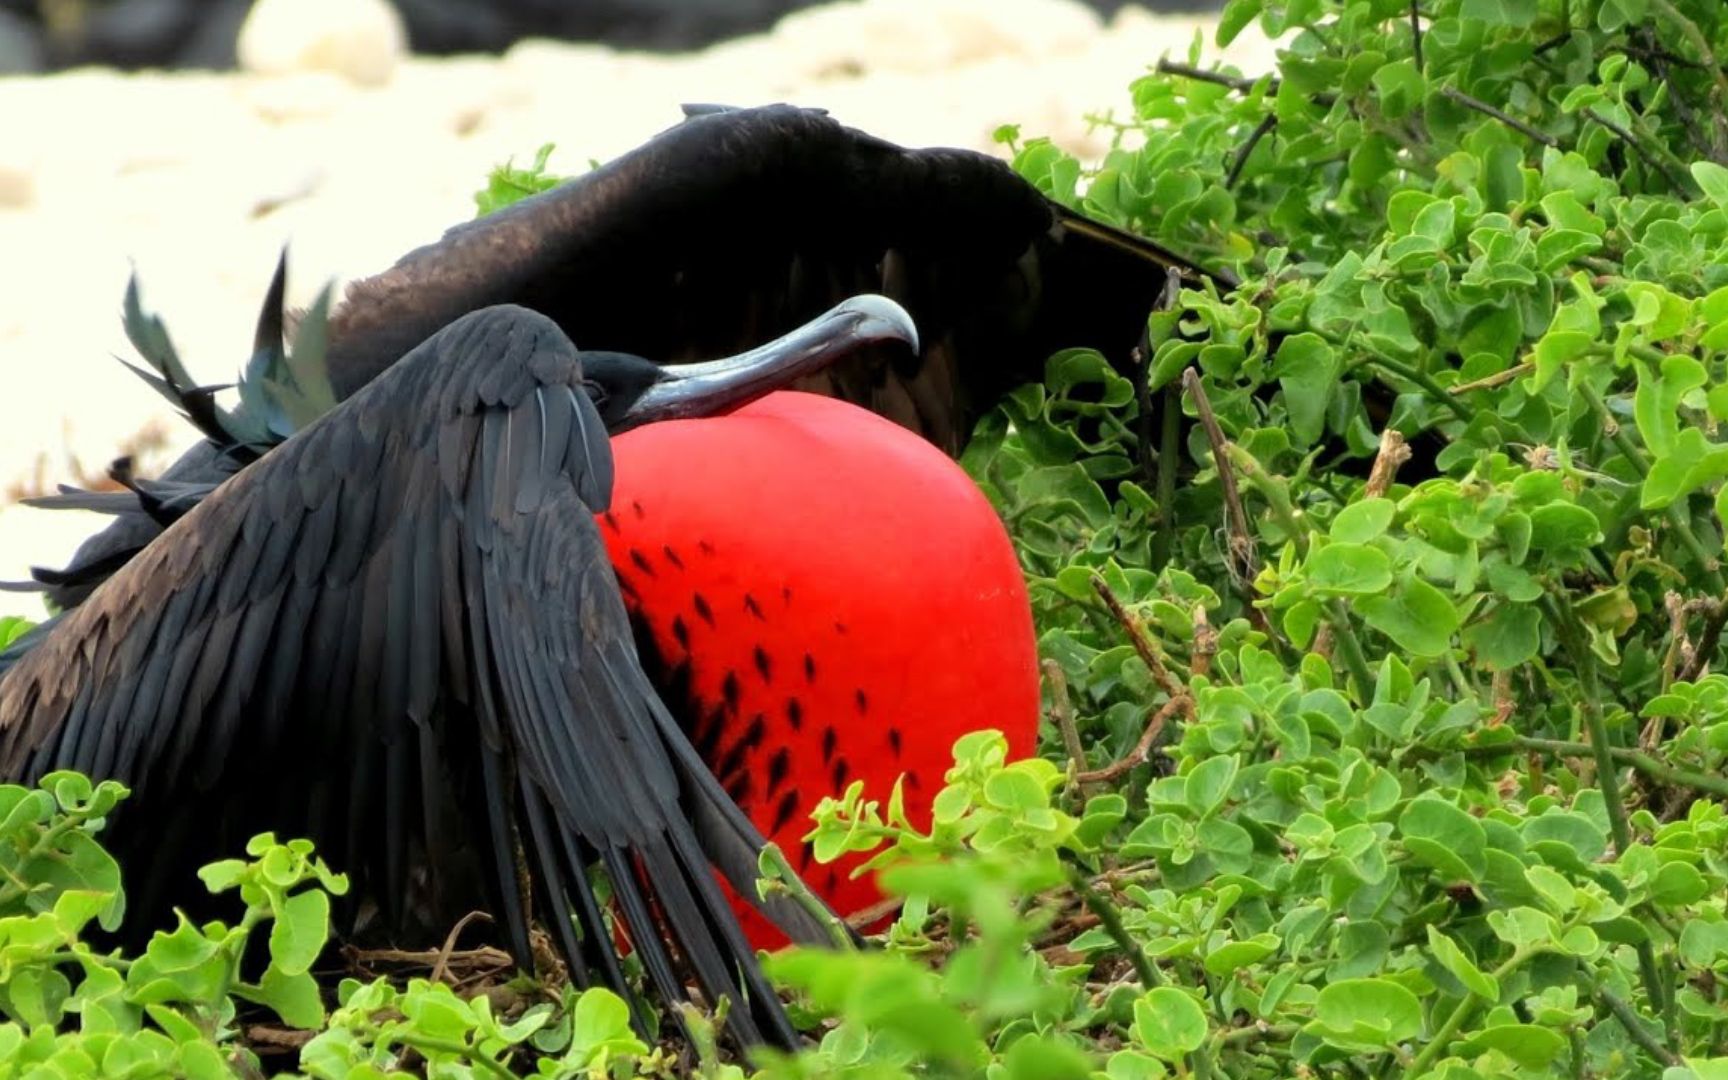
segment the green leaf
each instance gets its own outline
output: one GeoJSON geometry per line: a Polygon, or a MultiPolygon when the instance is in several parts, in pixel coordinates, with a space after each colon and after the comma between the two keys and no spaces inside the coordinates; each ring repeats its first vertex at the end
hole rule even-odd
{"type": "Polygon", "coordinates": [[[1344,594],[1372,594],[1382,592],[1393,583],[1391,559],[1378,548],[1365,544],[1333,542],[1314,549],[1306,560],[1305,569],[1309,583],[1315,588],[1326,592],[1344,594]]]}
{"type": "Polygon", "coordinates": [[[34,628],[35,624],[30,621],[18,616],[5,616],[0,618],[0,651],[4,650],[25,634],[34,628]]]}
{"type": "Polygon", "coordinates": [[[1463,18],[1478,21],[1486,24],[1520,28],[1529,26],[1536,18],[1538,11],[1537,0],[1462,0],[1461,13],[1463,18]]]}
{"type": "Polygon", "coordinates": [[[1540,649],[1542,620],[1539,610],[1530,604],[1500,604],[1493,608],[1486,618],[1465,628],[1462,637],[1463,644],[1475,653],[1480,662],[1494,670],[1509,670],[1534,658],[1540,649]]]}
{"type": "Polygon", "coordinates": [[[1412,59],[1404,59],[1383,66],[1375,72],[1372,81],[1377,93],[1381,110],[1389,119],[1399,119],[1413,111],[1421,101],[1427,83],[1412,59]]]}
{"type": "Polygon", "coordinates": [[[259,1002],[272,1008],[287,1025],[304,1029],[315,1029],[323,1026],[325,1014],[317,982],[307,971],[289,974],[272,965],[264,973],[256,997],[259,1002]]]}
{"type": "Polygon", "coordinates": [[[1680,427],[1679,408],[1681,400],[1691,391],[1705,385],[1707,377],[1704,367],[1693,357],[1674,354],[1663,358],[1659,372],[1647,363],[1639,363],[1634,410],[1639,431],[1651,452],[1659,459],[1673,453],[1680,427]]]}
{"type": "Polygon", "coordinates": [[[1485,870],[1486,836],[1482,824],[1469,814],[1441,798],[1434,796],[1423,796],[1412,800],[1399,817],[1398,828],[1404,846],[1418,861],[1432,867],[1450,881],[1478,882],[1485,870]]]}
{"type": "Polygon", "coordinates": [[[1595,514],[1587,508],[1564,502],[1554,502],[1537,508],[1530,513],[1530,548],[1557,560],[1573,559],[1602,539],[1600,524],[1595,514]]]}
{"type": "Polygon", "coordinates": [[[1711,443],[1697,427],[1685,427],[1676,437],[1672,452],[1654,462],[1642,485],[1640,505],[1643,509],[1660,509],[1704,486],[1728,476],[1728,444],[1711,443]]]}
{"type": "Polygon", "coordinates": [[[1552,917],[1534,908],[1523,906],[1488,913],[1489,925],[1496,935],[1519,950],[1528,951],[1559,948],[1560,928],[1552,917]]]}
{"type": "Polygon", "coordinates": [[[1693,177],[1703,192],[1719,209],[1728,210],[1728,169],[1712,161],[1694,161],[1689,167],[1693,177]]]}
{"type": "Polygon", "coordinates": [[[1258,17],[1264,6],[1264,0],[1228,0],[1220,14],[1213,41],[1221,48],[1230,45],[1241,32],[1258,17]]]}
{"type": "Polygon", "coordinates": [[[1382,977],[1337,980],[1321,989],[1316,1000],[1315,1020],[1304,1029],[1330,1044],[1348,1050],[1380,1050],[1418,1036],[1422,1028],[1422,1007],[1416,996],[1399,983],[1382,977]]]}
{"type": "Polygon", "coordinates": [[[1695,903],[1704,897],[1710,890],[1709,883],[1697,869],[1686,863],[1672,862],[1663,865],[1650,885],[1650,895],[1653,902],[1668,907],[1681,907],[1695,903]]]}
{"type": "Polygon", "coordinates": [[[1208,1024],[1202,1007],[1187,992],[1171,987],[1159,987],[1148,991],[1134,1006],[1133,1034],[1140,1044],[1153,1054],[1166,1061],[1175,1062],[1202,1046],[1208,1033],[1208,1024]]]}
{"type": "Polygon", "coordinates": [[[1444,593],[1420,578],[1407,573],[1401,577],[1395,594],[1362,596],[1355,605],[1369,625],[1390,637],[1400,647],[1417,656],[1440,656],[1446,652],[1459,625],[1458,610],[1444,593]]]}
{"type": "Polygon", "coordinates": [[[1469,991],[1489,1002],[1497,1002],[1500,994],[1498,982],[1479,968],[1452,939],[1431,924],[1427,928],[1429,946],[1433,957],[1469,991]]]}
{"type": "Polygon", "coordinates": [[[1329,535],[1334,540],[1350,544],[1365,544],[1381,536],[1390,525],[1396,514],[1396,505],[1392,500],[1382,497],[1361,500],[1345,507],[1336,515],[1329,529],[1329,535]]]}
{"type": "Polygon", "coordinates": [[[1292,432],[1298,445],[1307,446],[1318,440],[1324,431],[1327,411],[1338,382],[1341,360],[1333,346],[1317,334],[1304,332],[1286,337],[1277,350],[1275,367],[1290,418],[1292,432]]]}
{"type": "Polygon", "coordinates": [[[1510,1023],[1486,1028],[1472,1033],[1465,1043],[1473,1054],[1490,1049],[1501,1052],[1518,1064],[1532,1070],[1544,1069],[1563,1058],[1567,1045],[1565,1037],[1551,1029],[1531,1024],[1510,1023]]]}
{"type": "Polygon", "coordinates": [[[1249,967],[1275,954],[1281,946],[1281,939],[1275,934],[1260,934],[1249,940],[1227,942],[1208,951],[1205,957],[1204,965],[1209,974],[1220,977],[1227,976],[1240,969],[1249,967]]]}
{"type": "Polygon", "coordinates": [[[1199,763],[1185,778],[1184,795],[1187,804],[1197,817],[1205,817],[1217,810],[1228,796],[1238,769],[1238,760],[1233,754],[1209,758],[1199,763]]]}
{"type": "Polygon", "coordinates": [[[322,890],[314,888],[287,897],[277,909],[270,937],[271,964],[285,975],[299,974],[308,970],[327,944],[329,929],[329,898],[322,890]]]}
{"type": "Polygon", "coordinates": [[[1562,330],[1550,330],[1539,339],[1532,351],[1533,374],[1530,380],[1531,392],[1541,392],[1565,366],[1585,354],[1595,343],[1595,336],[1586,332],[1562,330]]]}

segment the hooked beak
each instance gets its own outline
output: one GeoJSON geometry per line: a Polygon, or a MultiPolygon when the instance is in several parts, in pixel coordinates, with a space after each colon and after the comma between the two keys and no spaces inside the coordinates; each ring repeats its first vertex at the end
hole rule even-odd
{"type": "Polygon", "coordinates": [[[657,421],[700,417],[729,412],[825,367],[864,346],[891,341],[903,343],[915,353],[920,349],[917,330],[909,314],[897,303],[881,295],[867,294],[850,298],[810,322],[765,345],[726,359],[663,367],[659,379],[632,404],[613,433],[657,421]]]}

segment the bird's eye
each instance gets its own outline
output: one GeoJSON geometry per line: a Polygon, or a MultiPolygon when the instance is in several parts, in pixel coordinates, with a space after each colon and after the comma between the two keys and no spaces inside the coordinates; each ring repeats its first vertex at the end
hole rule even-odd
{"type": "Polygon", "coordinates": [[[599,383],[584,379],[583,384],[584,389],[596,409],[604,409],[608,400],[608,395],[604,387],[599,383]]]}

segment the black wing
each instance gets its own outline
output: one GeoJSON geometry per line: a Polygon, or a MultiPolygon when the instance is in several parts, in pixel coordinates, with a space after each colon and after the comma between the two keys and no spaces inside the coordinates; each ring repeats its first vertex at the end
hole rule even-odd
{"type": "Polygon", "coordinates": [[[921,361],[894,371],[881,356],[863,356],[805,384],[871,408],[958,454],[979,414],[1016,385],[1041,379],[1046,356],[1064,346],[1095,346],[1125,364],[1172,272],[1204,272],[1160,246],[1067,213],[991,156],[959,149],[906,149],[846,127],[817,110],[780,106],[702,111],[627,154],[560,187],[458,227],[375,277],[354,283],[330,320],[329,359],[338,395],[352,392],[429,334],[466,311],[497,303],[518,303],[551,316],[582,348],[623,351],[664,363],[725,356],[786,332],[851,295],[880,292],[904,304],[925,342],[921,361]]]}
{"type": "MultiPolygon", "coordinates": [[[[386,930],[459,916],[480,901],[500,915],[519,961],[530,958],[526,908],[543,917],[577,976],[623,988],[618,960],[585,871],[603,863],[655,991],[679,999],[691,975],[709,1002],[730,995],[741,1039],[789,1043],[794,1036],[714,880],[711,864],[748,889],[762,840],[702,766],[646,680],[592,513],[610,499],[610,451],[569,340],[547,319],[520,308],[491,308],[455,321],[347,402],[218,488],[58,623],[0,679],[0,776],[26,781],[63,766],[125,781],[136,793],[115,817],[115,840],[145,908],[194,883],[189,868],[266,828],[312,837],[355,876],[360,909],[376,905],[386,930]]],[[[780,919],[808,941],[819,934],[813,922],[780,919]]]]}

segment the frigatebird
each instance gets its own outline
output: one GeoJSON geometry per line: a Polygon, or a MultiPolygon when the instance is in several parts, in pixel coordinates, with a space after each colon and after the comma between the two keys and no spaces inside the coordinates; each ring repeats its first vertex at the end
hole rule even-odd
{"type": "MultiPolygon", "coordinates": [[[[685,106],[685,120],[593,172],[448,231],[440,240],[404,255],[392,268],[350,284],[343,302],[311,326],[336,401],[355,393],[431,333],[465,313],[493,304],[517,304],[547,315],[584,348],[633,355],[664,365],[733,354],[788,331],[854,294],[881,293],[907,308],[921,332],[918,352],[863,350],[791,385],[852,402],[908,427],[957,457],[978,418],[1011,389],[1042,377],[1044,361],[1059,348],[1094,347],[1124,370],[1175,279],[1233,281],[1151,241],[1088,219],[1040,193],[997,157],[955,148],[908,149],[842,125],[818,109],[773,104],[761,107],[685,106]]],[[[160,531],[160,521],[136,508],[81,547],[66,570],[45,576],[51,602],[67,608],[160,531]]],[[[163,476],[196,489],[229,476],[243,461],[188,377],[180,396],[215,445],[195,447],[163,476]]],[[[281,330],[260,325],[260,351],[281,330]]]]}
{"type": "MultiPolygon", "coordinates": [[[[685,121],[609,166],[450,233],[376,277],[356,283],[327,323],[312,318],[296,337],[326,341],[332,403],[362,393],[421,341],[487,305],[518,304],[545,315],[586,348],[667,364],[731,351],[783,331],[850,293],[873,288],[904,302],[922,330],[922,350],[861,351],[797,384],[866,406],[955,453],[978,415],[1008,389],[1038,377],[1045,357],[1059,346],[1092,345],[1123,365],[1174,275],[1204,272],[1158,246],[1088,221],[1045,198],[992,157],[959,150],[907,150],[840,125],[819,111],[775,106],[748,110],[693,109],[685,121]]],[[[822,761],[801,811],[866,757],[901,766],[932,795],[955,733],[988,724],[1012,729],[1017,751],[1029,751],[1037,696],[1024,598],[1005,539],[981,499],[960,506],[995,530],[989,576],[963,582],[1008,599],[999,648],[985,648],[957,680],[997,687],[1001,696],[955,694],[972,706],[889,724],[867,685],[849,686],[850,712],[811,716],[806,740],[822,761]],[[894,748],[910,725],[921,733],[917,746],[894,748]]],[[[132,481],[139,500],[112,529],[85,544],[67,572],[45,576],[55,602],[74,608],[106,577],[259,452],[221,427],[207,392],[180,378],[171,390],[212,437],[155,484],[132,481]]],[[[786,762],[790,736],[802,734],[790,704],[779,701],[772,739],[754,721],[764,710],[685,665],[685,684],[667,687],[683,722],[769,832],[789,828],[783,786],[807,779],[786,762]],[[756,792],[741,787],[739,774],[762,778],[756,792]]],[[[652,671],[678,679],[677,613],[655,604],[683,603],[702,621],[697,589],[677,597],[651,597],[626,546],[619,563],[652,671]]],[[[724,649],[786,672],[826,666],[809,650],[777,657],[747,636],[705,643],[711,659],[724,649]]],[[[648,478],[623,504],[694,505],[686,470],[682,484],[648,478]]],[[[898,648],[903,670],[922,642],[858,624],[855,637],[898,648]]],[[[878,573],[854,586],[904,606],[913,594],[878,573]]],[[[638,364],[616,373],[622,390],[655,380],[650,365],[638,364]]],[[[249,562],[267,555],[244,535],[231,555],[249,562]]],[[[774,561],[759,547],[752,565],[733,563],[729,572],[744,576],[774,561]]],[[[278,658],[281,686],[294,685],[293,660],[278,658]]],[[[744,581],[734,590],[747,612],[757,593],[744,581]]],[[[814,434],[839,448],[844,424],[814,434]]],[[[795,460],[770,446],[761,460],[795,460]]],[[[628,392],[599,402],[603,421],[611,407],[628,392]]],[[[723,513],[709,522],[718,531],[732,528],[723,513]]],[[[763,600],[784,588],[763,580],[763,600]]]]}
{"type": "MultiPolygon", "coordinates": [[[[610,506],[613,479],[607,429],[734,406],[865,343],[917,341],[905,311],[881,297],[860,297],[751,354],[679,370],[616,354],[580,354],[551,320],[518,306],[492,306],[456,319],[340,404],[200,499],[0,675],[0,777],[30,782],[63,767],[124,781],[134,793],[115,819],[108,843],[131,872],[129,892],[148,922],[200,866],[267,829],[312,838],[357,880],[353,918],[426,933],[478,906],[498,914],[517,959],[530,961],[530,914],[549,927],[577,978],[627,988],[586,869],[602,864],[655,992],[679,1000],[689,974],[710,1003],[729,996],[739,1038],[789,1045],[795,1038],[709,868],[751,896],[762,839],[706,768],[644,675],[593,514],[610,506]]],[[[823,932],[807,912],[781,904],[774,920],[804,941],[823,932]]]]}

